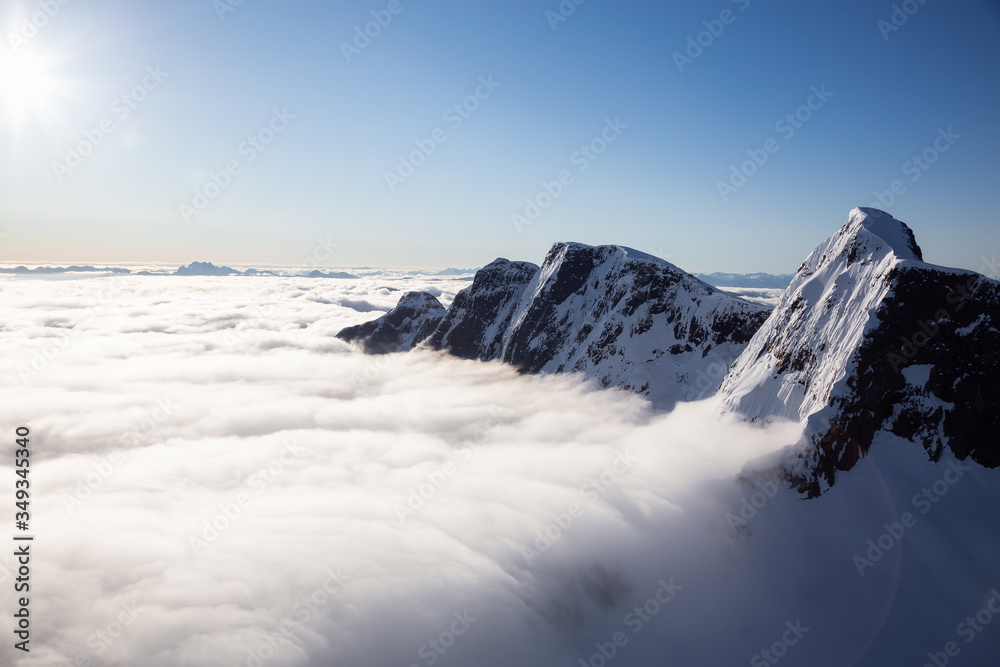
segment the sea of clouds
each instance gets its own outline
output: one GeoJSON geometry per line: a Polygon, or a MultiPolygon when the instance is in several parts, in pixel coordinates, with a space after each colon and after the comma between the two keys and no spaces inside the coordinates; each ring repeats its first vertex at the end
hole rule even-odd
{"type": "Polygon", "coordinates": [[[255,277],[96,276],[0,277],[0,434],[6,434],[0,471],[1,520],[12,527],[15,427],[30,426],[32,455],[31,653],[14,650],[13,546],[0,557],[0,664],[46,667],[77,665],[248,667],[577,666],[736,664],[841,665],[921,664],[951,641],[960,643],[962,665],[986,664],[1000,646],[1000,619],[965,643],[955,625],[984,606],[1000,582],[1000,493],[997,475],[973,466],[923,515],[910,498],[943,475],[914,444],[887,440],[826,496],[809,502],[765,479],[739,475],[745,464],[797,442],[798,424],[758,428],[721,417],[711,399],[658,414],[639,396],[597,388],[573,376],[525,377],[500,364],[464,361],[425,351],[382,357],[367,357],[333,337],[341,328],[378,317],[410,289],[429,290],[447,305],[469,279],[388,273],[355,280],[255,277]],[[859,573],[857,559],[909,510],[918,522],[859,573]]]}

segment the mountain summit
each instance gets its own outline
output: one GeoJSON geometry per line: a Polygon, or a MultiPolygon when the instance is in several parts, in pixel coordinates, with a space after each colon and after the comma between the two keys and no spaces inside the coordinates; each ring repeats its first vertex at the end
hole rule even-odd
{"type": "MultiPolygon", "coordinates": [[[[661,259],[623,246],[592,246],[576,243],[555,243],[541,265],[498,259],[477,271],[472,285],[458,293],[444,316],[422,345],[463,358],[506,362],[526,373],[580,373],[606,387],[618,387],[648,396],[657,408],[669,409],[679,401],[697,399],[714,393],[728,368],[769,314],[767,308],[724,293],[661,259]]],[[[398,328],[413,321],[394,312],[378,321],[340,332],[339,338],[362,341],[367,351],[395,351],[424,340],[424,325],[414,338],[398,328]],[[371,345],[375,333],[393,345],[371,345]],[[396,340],[407,341],[397,349],[396,340]]]]}
{"type": "MultiPolygon", "coordinates": [[[[597,380],[604,387],[620,387],[649,397],[658,408],[670,408],[678,401],[698,399],[715,391],[726,369],[768,315],[768,309],[725,294],[662,259],[622,246],[592,246],[576,243],[555,243],[542,264],[525,283],[526,274],[518,274],[524,289],[513,290],[497,310],[450,313],[430,341],[434,348],[453,351],[451,327],[460,327],[467,319],[490,324],[481,334],[479,349],[459,349],[460,356],[502,360],[527,373],[577,372],[597,380]]],[[[479,296],[476,283],[465,298],[473,300],[479,296]]]]}
{"type": "Polygon", "coordinates": [[[723,410],[763,424],[775,419],[803,420],[805,457],[787,470],[795,486],[810,495],[817,495],[834,483],[836,471],[850,470],[868,450],[877,433],[883,430],[921,443],[935,461],[947,446],[961,459],[968,457],[990,467],[1000,464],[1000,420],[994,408],[1000,401],[1000,335],[994,325],[1000,319],[1000,285],[976,273],[927,264],[910,228],[881,210],[856,208],[840,230],[818,246],[803,263],[776,308],[729,371],[720,388],[723,410]]]}
{"type": "Polygon", "coordinates": [[[375,320],[341,330],[336,337],[347,342],[357,343],[367,354],[384,354],[408,351],[431,334],[445,315],[445,309],[434,296],[426,292],[407,292],[400,299],[396,306],[383,316],[375,320]]]}
{"type": "Polygon", "coordinates": [[[1000,331],[1000,284],[975,272],[927,264],[910,228],[884,211],[858,207],[839,230],[814,249],[799,268],[774,311],[724,293],[663,260],[625,247],[555,243],[541,266],[499,259],[477,272],[472,285],[458,294],[446,312],[430,299],[408,295],[397,309],[379,321],[340,333],[342,339],[364,339],[367,351],[405,350],[418,344],[465,358],[506,362],[526,373],[580,373],[606,387],[617,387],[645,395],[659,410],[719,392],[722,411],[762,425],[775,420],[801,421],[804,436],[795,456],[783,465],[785,477],[804,494],[817,496],[834,484],[837,472],[851,470],[882,432],[920,443],[934,462],[947,450],[991,468],[1000,465],[1000,331]]]}

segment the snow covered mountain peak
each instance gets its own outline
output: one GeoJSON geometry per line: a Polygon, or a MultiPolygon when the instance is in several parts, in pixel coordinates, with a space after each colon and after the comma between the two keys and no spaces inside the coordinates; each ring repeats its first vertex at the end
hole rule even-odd
{"type": "Polygon", "coordinates": [[[892,271],[900,262],[913,261],[922,263],[922,255],[911,230],[903,223],[876,209],[856,208],[842,227],[813,250],[799,269],[775,310],[731,369],[722,386],[724,411],[743,414],[751,421],[769,422],[774,419],[805,419],[828,403],[835,384],[843,378],[846,365],[868,329],[876,324],[875,310],[889,291],[892,271]]]}
{"type": "Polygon", "coordinates": [[[788,471],[799,488],[814,496],[833,483],[835,470],[849,470],[867,451],[877,433],[882,430],[920,441],[933,459],[947,446],[960,458],[968,456],[985,465],[1000,464],[1000,449],[992,445],[1000,434],[1000,420],[992,416],[989,408],[1000,396],[996,358],[1000,350],[1000,285],[974,272],[927,265],[909,227],[882,211],[861,208],[852,211],[846,224],[814,250],[800,268],[776,308],[729,371],[720,388],[723,410],[761,424],[780,418],[803,422],[809,461],[804,467],[788,471]]]}
{"type": "Polygon", "coordinates": [[[466,358],[504,361],[527,373],[581,373],[605,387],[619,387],[648,396],[655,406],[668,409],[679,401],[695,399],[714,392],[726,370],[767,316],[767,308],[725,294],[662,259],[622,246],[591,246],[579,243],[554,243],[541,266],[497,260],[479,272],[472,286],[457,295],[448,314],[426,345],[466,358]]]}
{"type": "Polygon", "coordinates": [[[877,267],[877,270],[887,269],[901,262],[912,262],[923,263],[922,252],[916,242],[913,232],[907,225],[881,210],[861,207],[852,210],[846,223],[835,233],[818,246],[807,258],[800,268],[790,287],[812,280],[818,275],[821,280],[827,281],[834,274],[840,273],[856,265],[860,267],[877,267]]]}
{"type": "Polygon", "coordinates": [[[856,228],[855,234],[857,239],[856,243],[863,243],[869,246],[877,245],[889,249],[898,259],[903,260],[923,261],[922,252],[911,229],[904,223],[894,218],[889,214],[878,209],[860,207],[851,211],[850,216],[845,228],[856,228]]]}
{"type": "Polygon", "coordinates": [[[426,292],[406,292],[393,309],[379,319],[344,329],[337,334],[337,338],[360,345],[365,352],[371,354],[384,354],[407,351],[431,335],[447,312],[436,297],[426,292]]]}
{"type": "Polygon", "coordinates": [[[549,250],[545,262],[555,261],[560,255],[564,257],[574,253],[588,253],[599,252],[608,255],[616,255],[623,259],[650,262],[668,266],[677,270],[677,267],[663,259],[634,249],[626,246],[614,245],[593,246],[576,242],[557,242],[549,250]]]}

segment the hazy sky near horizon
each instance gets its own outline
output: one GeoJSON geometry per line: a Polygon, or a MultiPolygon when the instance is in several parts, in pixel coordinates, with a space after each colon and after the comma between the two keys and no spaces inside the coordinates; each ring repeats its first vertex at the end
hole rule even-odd
{"type": "Polygon", "coordinates": [[[878,205],[912,226],[929,262],[976,269],[1000,252],[996,180],[1000,172],[1000,78],[1000,3],[988,0],[807,2],[744,0],[674,3],[549,0],[475,4],[443,0],[369,0],[347,3],[204,0],[140,3],[117,0],[13,0],[0,16],[0,261],[298,264],[324,244],[336,243],[329,266],[479,266],[498,256],[539,262],[553,241],[623,244],[661,256],[690,271],[790,272],[859,205],[878,205]],[[511,216],[534,217],[525,199],[541,203],[537,218],[517,228],[511,216]],[[419,150],[413,171],[399,165],[419,150]],[[752,175],[733,178],[734,166],[752,175]]]}

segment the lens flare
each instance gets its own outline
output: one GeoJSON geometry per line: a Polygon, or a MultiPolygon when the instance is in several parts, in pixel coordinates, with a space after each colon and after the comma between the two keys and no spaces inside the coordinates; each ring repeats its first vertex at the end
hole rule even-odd
{"type": "Polygon", "coordinates": [[[23,49],[15,53],[8,51],[0,51],[0,117],[19,127],[30,118],[44,123],[51,119],[54,114],[54,105],[57,99],[69,93],[66,84],[57,76],[54,59],[40,52],[23,49]]]}

